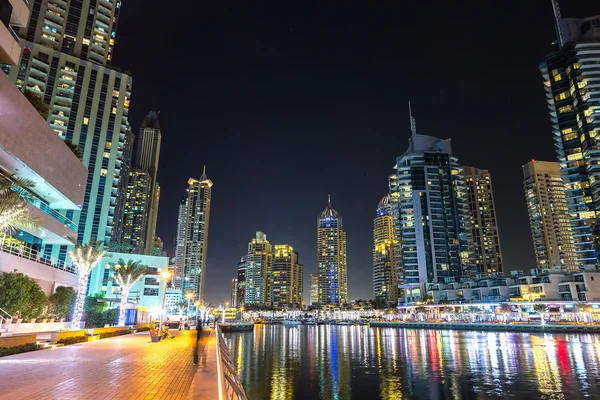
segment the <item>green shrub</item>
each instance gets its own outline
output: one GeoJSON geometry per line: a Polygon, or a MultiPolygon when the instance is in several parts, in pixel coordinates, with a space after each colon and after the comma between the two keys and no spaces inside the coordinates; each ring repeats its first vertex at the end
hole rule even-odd
{"type": "Polygon", "coordinates": [[[28,344],[17,346],[6,348],[0,348],[0,357],[16,354],[32,351],[37,350],[39,346],[35,343],[30,343],[32,344],[28,344]]]}
{"type": "Polygon", "coordinates": [[[141,332],[150,331],[151,328],[148,326],[144,326],[146,327],[141,327],[136,329],[137,332],[141,332]]]}
{"type": "Polygon", "coordinates": [[[104,332],[99,334],[100,339],[108,338],[113,337],[124,335],[132,333],[133,332],[129,329],[127,330],[123,330],[111,332],[104,332]]]}
{"type": "Polygon", "coordinates": [[[75,344],[89,341],[87,336],[71,336],[73,337],[68,337],[60,340],[56,343],[67,345],[75,344]]]}

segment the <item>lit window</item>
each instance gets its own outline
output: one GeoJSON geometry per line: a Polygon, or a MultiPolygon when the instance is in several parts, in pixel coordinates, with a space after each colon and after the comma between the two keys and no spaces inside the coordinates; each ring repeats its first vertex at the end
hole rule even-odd
{"type": "Polygon", "coordinates": [[[114,107],[112,109],[112,114],[116,114],[117,113],[117,109],[118,108],[114,107]]]}
{"type": "Polygon", "coordinates": [[[119,91],[117,90],[113,90],[113,97],[119,97],[119,91]]]}
{"type": "Polygon", "coordinates": [[[107,175],[107,169],[103,168],[102,168],[100,172],[100,175],[104,177],[108,176],[107,175]]]}
{"type": "Polygon", "coordinates": [[[558,74],[554,77],[554,81],[556,82],[561,80],[562,78],[560,74],[558,74]]]}
{"type": "Polygon", "coordinates": [[[572,106],[571,105],[567,105],[567,106],[560,107],[558,111],[559,113],[563,113],[568,112],[572,110],[572,106]]]}
{"type": "Polygon", "coordinates": [[[112,147],[112,143],[108,141],[105,143],[105,148],[110,149],[112,147]]]}
{"type": "Polygon", "coordinates": [[[565,99],[569,97],[570,95],[570,93],[568,92],[563,92],[556,96],[555,95],[555,100],[557,101],[565,99]]]}
{"type": "Polygon", "coordinates": [[[110,152],[104,152],[103,155],[104,158],[110,158],[110,152]]]}
{"type": "Polygon", "coordinates": [[[84,45],[88,45],[89,47],[90,43],[90,40],[88,38],[84,38],[82,42],[84,45]]]}
{"type": "Polygon", "coordinates": [[[89,121],[89,118],[88,117],[84,117],[83,119],[83,123],[84,125],[88,125],[89,121]]]}

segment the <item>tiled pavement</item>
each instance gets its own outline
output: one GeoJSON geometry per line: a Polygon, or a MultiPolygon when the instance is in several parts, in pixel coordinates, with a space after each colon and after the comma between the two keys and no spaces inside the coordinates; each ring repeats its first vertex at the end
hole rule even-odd
{"type": "Polygon", "coordinates": [[[196,330],[173,332],[177,338],[162,341],[158,343],[151,343],[149,333],[145,332],[80,344],[58,347],[54,350],[43,350],[0,358],[0,400],[39,399],[89,400],[98,399],[186,399],[196,370],[193,360],[196,330]]]}

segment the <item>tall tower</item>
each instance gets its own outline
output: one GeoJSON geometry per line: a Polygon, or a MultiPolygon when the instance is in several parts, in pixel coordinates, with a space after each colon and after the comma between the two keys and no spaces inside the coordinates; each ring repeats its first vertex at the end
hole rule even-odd
{"type": "Polygon", "coordinates": [[[193,292],[195,300],[203,300],[204,292],[204,283],[209,227],[211,195],[213,183],[206,175],[204,170],[202,176],[198,179],[190,178],[188,182],[188,195],[186,203],[186,219],[184,249],[182,289],[183,294],[193,292]]]}
{"type": "Polygon", "coordinates": [[[558,162],[532,161],[523,166],[525,195],[527,204],[536,260],[538,268],[547,268],[558,267],[573,271],[580,270],[568,212],[567,201],[558,162]]]}
{"type": "Polygon", "coordinates": [[[317,222],[317,253],[320,277],[321,304],[343,304],[348,302],[347,283],[346,234],[343,229],[343,223],[342,216],[335,210],[331,206],[331,201],[329,196],[327,208],[319,215],[317,222]]]}
{"type": "Polygon", "coordinates": [[[597,88],[597,77],[600,73],[600,65],[597,60],[600,56],[600,15],[584,18],[561,18],[557,4],[553,1],[558,36],[555,51],[546,57],[540,65],[552,127],[552,131],[563,181],[565,181],[566,199],[578,262],[582,266],[597,266],[600,246],[600,226],[599,222],[600,204],[600,171],[598,167],[600,144],[600,92],[597,88]]]}
{"type": "Polygon", "coordinates": [[[473,239],[474,249],[474,259],[477,273],[485,274],[499,272],[503,272],[503,265],[495,206],[491,178],[489,171],[471,167],[463,167],[463,173],[469,210],[471,233],[473,239]]]}
{"type": "Polygon", "coordinates": [[[398,256],[400,260],[400,278],[407,302],[424,298],[427,283],[442,283],[473,275],[475,271],[472,261],[472,244],[465,187],[458,160],[451,152],[450,140],[443,140],[429,136],[417,134],[415,128],[410,139],[407,151],[396,159],[395,171],[390,177],[390,188],[396,226],[394,234],[398,244],[398,256]]]}
{"type": "Polygon", "coordinates": [[[135,169],[129,172],[127,190],[122,226],[117,229],[121,234],[121,238],[120,243],[131,246],[132,252],[136,254],[143,254],[145,247],[145,233],[148,222],[148,214],[147,212],[149,205],[151,189],[151,179],[149,173],[135,169]]]}
{"type": "MultiPolygon", "coordinates": [[[[49,107],[47,122],[59,137],[78,146],[82,156],[82,161],[89,171],[86,183],[86,189],[81,211],[68,211],[64,213],[65,223],[78,225],[77,241],[87,243],[93,237],[106,243],[111,241],[114,225],[119,219],[121,196],[126,195],[121,180],[128,162],[126,154],[127,138],[130,132],[128,117],[131,95],[132,77],[109,67],[112,56],[121,2],[100,0],[56,1],[30,1],[31,15],[29,26],[19,30],[19,47],[22,51],[19,66],[2,68],[21,90],[40,97],[49,107]]],[[[67,246],[44,246],[43,254],[64,260],[67,254],[67,246]]]]}
{"type": "Polygon", "coordinates": [[[272,265],[272,246],[267,240],[266,236],[263,232],[257,231],[255,236],[249,244],[246,265],[246,281],[245,304],[264,304],[270,301],[268,294],[269,288],[269,284],[268,280],[272,265]]]}
{"type": "Polygon", "coordinates": [[[144,232],[145,254],[151,254],[156,230],[160,192],[157,180],[161,143],[161,131],[158,118],[159,112],[150,111],[143,121],[138,134],[134,160],[134,165],[141,170],[147,172],[150,177],[150,197],[148,203],[147,213],[148,217],[144,232]]]}
{"type": "Polygon", "coordinates": [[[379,203],[374,221],[373,237],[374,241],[373,256],[373,287],[375,299],[379,299],[386,302],[397,302],[399,293],[397,271],[397,263],[395,255],[395,243],[392,210],[392,203],[390,195],[386,195],[379,203]]]}
{"type": "Polygon", "coordinates": [[[290,304],[295,304],[300,305],[302,301],[303,281],[302,283],[303,266],[298,263],[298,253],[295,253],[291,246],[284,244],[274,246],[274,251],[271,272],[269,276],[269,299],[271,303],[290,304]]]}
{"type": "Polygon", "coordinates": [[[245,304],[246,284],[247,262],[247,256],[243,256],[238,264],[237,271],[237,302],[238,306],[242,306],[245,304]]]}
{"type": "Polygon", "coordinates": [[[310,305],[315,305],[320,304],[321,296],[320,286],[321,287],[320,281],[321,279],[320,277],[320,273],[312,273],[314,274],[310,274],[310,305]]]}
{"type": "Polygon", "coordinates": [[[177,230],[174,253],[175,256],[173,280],[174,287],[177,289],[182,289],[182,281],[184,277],[183,273],[183,269],[185,249],[185,240],[187,225],[187,197],[183,197],[180,202],[178,210],[177,226],[177,230]]]}

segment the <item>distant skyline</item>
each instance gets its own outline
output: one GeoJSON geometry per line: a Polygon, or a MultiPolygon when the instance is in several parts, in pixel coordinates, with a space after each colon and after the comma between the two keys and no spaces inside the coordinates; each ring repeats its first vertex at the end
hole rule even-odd
{"type": "MultiPolygon", "coordinates": [[[[520,2],[513,0],[491,3],[472,1],[456,4],[442,1],[372,4],[322,2],[318,3],[244,2],[233,7],[219,3],[182,2],[185,12],[178,16],[177,29],[168,27],[148,41],[148,23],[158,30],[165,18],[161,1],[148,0],[141,4],[123,3],[113,64],[132,72],[133,82],[130,122],[135,133],[149,110],[161,110],[162,145],[159,175],[161,194],[157,231],[171,257],[176,230],[178,207],[190,177],[199,178],[206,163],[208,177],[214,182],[206,273],[206,300],[216,303],[228,300],[239,260],[257,229],[265,232],[273,243],[289,243],[299,254],[299,262],[304,265],[304,298],[308,300],[309,274],[317,272],[316,220],[331,193],[333,207],[343,215],[347,241],[349,299],[372,298],[373,215],[381,198],[388,192],[387,181],[396,157],[405,152],[410,134],[407,105],[410,99],[419,133],[452,139],[452,150],[462,164],[489,170],[493,180],[505,270],[535,268],[535,263],[524,195],[521,167],[532,159],[556,161],[541,75],[538,68],[556,36],[550,1],[520,2]]],[[[560,1],[563,18],[600,14],[600,3],[592,0],[560,1]]]]}

